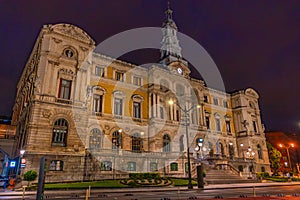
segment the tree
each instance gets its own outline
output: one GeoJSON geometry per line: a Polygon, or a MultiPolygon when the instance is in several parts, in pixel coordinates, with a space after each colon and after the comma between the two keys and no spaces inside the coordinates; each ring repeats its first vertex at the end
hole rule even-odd
{"type": "Polygon", "coordinates": [[[30,182],[35,180],[37,177],[37,172],[33,170],[31,170],[27,171],[23,176],[23,179],[26,181],[28,181],[28,186],[30,186],[30,182]]]}
{"type": "Polygon", "coordinates": [[[279,151],[273,146],[268,141],[267,143],[267,147],[269,156],[270,166],[273,171],[273,174],[278,174],[278,169],[281,167],[280,160],[282,156],[280,151],[279,151]]]}

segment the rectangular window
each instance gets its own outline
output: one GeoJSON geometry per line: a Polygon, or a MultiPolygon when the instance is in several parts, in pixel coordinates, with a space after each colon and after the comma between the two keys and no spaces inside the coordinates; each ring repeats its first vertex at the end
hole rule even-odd
{"type": "Polygon", "coordinates": [[[97,76],[104,77],[104,68],[102,67],[96,66],[95,69],[95,75],[97,76]]]}
{"type": "Polygon", "coordinates": [[[93,111],[96,112],[102,113],[102,108],[103,96],[101,95],[96,95],[96,93],[93,97],[93,111]]]}
{"type": "Polygon", "coordinates": [[[136,171],[136,163],[134,162],[128,162],[127,165],[127,171],[136,171]]]}
{"type": "Polygon", "coordinates": [[[150,171],[158,171],[158,168],[157,163],[153,162],[151,162],[150,165],[150,171]]]}
{"type": "Polygon", "coordinates": [[[64,99],[70,99],[71,87],[71,82],[70,80],[60,79],[59,97],[59,98],[64,99]]]}
{"type": "Polygon", "coordinates": [[[213,98],[213,101],[214,105],[218,105],[218,99],[217,98],[213,98]]]}
{"type": "Polygon", "coordinates": [[[226,121],[226,130],[229,134],[231,131],[230,121],[226,121]]]}
{"type": "Polygon", "coordinates": [[[188,163],[186,161],[185,166],[185,173],[188,173],[188,163]]]}
{"type": "Polygon", "coordinates": [[[49,170],[52,171],[63,171],[63,161],[59,160],[52,160],[51,159],[50,164],[49,170]]]}
{"type": "Polygon", "coordinates": [[[223,106],[226,108],[228,108],[228,103],[225,99],[223,102],[223,106]]]}
{"type": "Polygon", "coordinates": [[[204,102],[207,103],[208,103],[208,96],[204,96],[204,102]]]}
{"type": "Polygon", "coordinates": [[[257,122],[253,121],[253,129],[255,133],[257,132],[257,128],[256,123],[257,122]]]}
{"type": "Polygon", "coordinates": [[[112,171],[112,162],[108,161],[104,161],[102,162],[101,163],[101,170],[104,171],[112,171]]]}
{"type": "Polygon", "coordinates": [[[164,119],[164,108],[162,107],[160,107],[160,118],[163,119],[164,119]]]}
{"type": "Polygon", "coordinates": [[[207,129],[210,129],[210,120],[208,116],[205,117],[207,129]]]}
{"type": "Polygon", "coordinates": [[[170,171],[178,171],[178,163],[171,163],[170,166],[170,171]]]}
{"type": "Polygon", "coordinates": [[[139,86],[141,86],[141,81],[142,81],[141,77],[134,76],[133,79],[133,84],[139,86]]]}
{"type": "Polygon", "coordinates": [[[220,132],[221,130],[220,119],[217,118],[215,119],[216,123],[216,130],[220,132]]]}
{"type": "Polygon", "coordinates": [[[114,101],[114,115],[122,115],[122,107],[123,99],[117,98],[115,98],[114,101]]]}
{"type": "Polygon", "coordinates": [[[116,71],[115,75],[115,79],[118,81],[122,81],[123,83],[124,79],[124,73],[117,71],[116,71]]]}
{"type": "Polygon", "coordinates": [[[138,102],[133,102],[133,117],[136,118],[141,118],[141,104],[138,102]]]}

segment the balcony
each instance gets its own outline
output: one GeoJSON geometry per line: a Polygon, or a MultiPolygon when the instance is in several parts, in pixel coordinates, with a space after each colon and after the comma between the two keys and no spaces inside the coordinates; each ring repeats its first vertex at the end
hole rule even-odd
{"type": "Polygon", "coordinates": [[[68,99],[55,98],[57,99],[55,101],[58,103],[72,105],[72,101],[68,99]]]}

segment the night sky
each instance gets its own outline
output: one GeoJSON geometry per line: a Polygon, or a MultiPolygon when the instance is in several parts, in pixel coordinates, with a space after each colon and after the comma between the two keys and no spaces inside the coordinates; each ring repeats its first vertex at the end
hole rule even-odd
{"type": "MultiPolygon", "coordinates": [[[[267,130],[272,131],[276,130],[295,133],[299,133],[298,121],[300,123],[300,94],[299,90],[300,70],[300,1],[278,0],[246,0],[242,1],[236,0],[216,0],[212,1],[190,0],[171,0],[171,7],[174,12],[173,17],[180,31],[198,41],[209,53],[221,72],[227,92],[252,87],[260,94],[260,103],[263,121],[267,130]]],[[[80,27],[84,30],[98,43],[113,35],[126,30],[141,27],[161,27],[165,17],[164,12],[167,6],[167,0],[114,0],[106,1],[102,0],[86,1],[74,0],[70,1],[53,0],[49,1],[17,0],[0,0],[0,58],[1,64],[0,83],[1,87],[0,98],[0,115],[12,115],[12,107],[14,103],[17,82],[21,74],[37,36],[43,24],[70,23],[80,27]]],[[[136,64],[140,64],[158,61],[157,52],[149,51],[138,51],[134,53],[129,53],[124,59],[136,64]]]]}

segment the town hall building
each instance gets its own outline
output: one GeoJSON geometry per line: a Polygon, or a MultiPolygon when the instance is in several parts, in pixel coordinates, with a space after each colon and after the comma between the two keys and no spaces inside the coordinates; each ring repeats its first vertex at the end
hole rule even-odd
{"type": "Polygon", "coordinates": [[[94,40],[83,30],[76,26],[69,24],[44,25],[39,34],[18,84],[12,122],[16,126],[17,146],[16,153],[21,149],[25,150],[26,166],[23,171],[39,169],[39,161],[42,156],[46,156],[46,182],[114,179],[127,177],[129,172],[157,172],[166,177],[187,177],[189,152],[192,177],[196,175],[196,165],[203,164],[206,170],[214,168],[238,171],[241,177],[247,178],[255,172],[270,172],[264,129],[262,124],[257,92],[250,88],[230,93],[207,87],[204,81],[192,77],[189,64],[183,57],[177,34],[177,27],[172,17],[172,11],[168,8],[162,30],[161,55],[157,65],[139,66],[93,51],[96,47],[94,40]]]}

